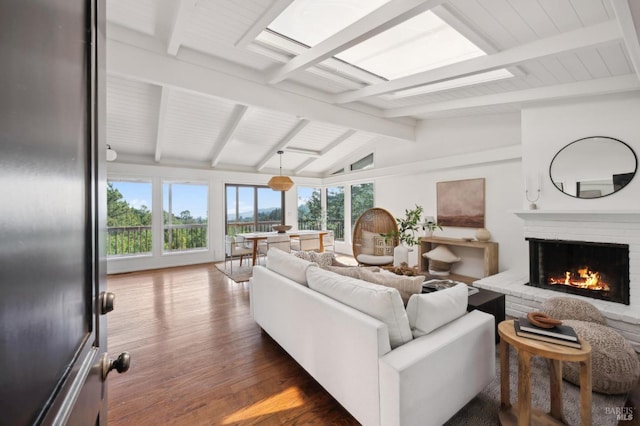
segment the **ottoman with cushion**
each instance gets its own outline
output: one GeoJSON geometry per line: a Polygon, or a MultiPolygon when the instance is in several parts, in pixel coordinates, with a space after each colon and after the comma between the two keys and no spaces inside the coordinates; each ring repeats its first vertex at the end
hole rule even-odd
{"type": "MultiPolygon", "coordinates": [[[[606,320],[594,305],[576,298],[567,297],[549,298],[543,303],[541,311],[554,318],[562,320],[564,324],[572,327],[580,338],[589,342],[592,348],[592,389],[597,392],[608,394],[625,394],[634,388],[640,378],[640,362],[636,353],[630,344],[616,331],[606,326],[606,320]]],[[[564,362],[562,371],[564,379],[579,386],[580,369],[578,363],[564,362]]]]}

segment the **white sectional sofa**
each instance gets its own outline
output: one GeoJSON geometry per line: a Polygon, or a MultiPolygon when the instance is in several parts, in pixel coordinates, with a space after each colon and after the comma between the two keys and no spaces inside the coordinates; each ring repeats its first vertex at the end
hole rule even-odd
{"type": "Polygon", "coordinates": [[[466,292],[444,290],[437,293],[411,296],[406,312],[396,289],[363,282],[321,269],[315,264],[276,250],[270,250],[267,257],[267,267],[255,266],[250,286],[251,313],[258,325],[270,336],[363,425],[440,425],[445,422],[492,381],[495,375],[494,318],[478,310],[466,314],[466,292]],[[461,293],[464,297],[462,311],[459,307],[461,293]]]}

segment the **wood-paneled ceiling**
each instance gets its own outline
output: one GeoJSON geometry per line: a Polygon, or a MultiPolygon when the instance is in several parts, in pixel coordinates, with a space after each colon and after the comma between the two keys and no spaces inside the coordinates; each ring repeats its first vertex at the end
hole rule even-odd
{"type": "Polygon", "coordinates": [[[272,174],[279,166],[278,150],[284,149],[283,166],[287,173],[302,176],[327,176],[343,165],[344,160],[366,155],[376,143],[412,143],[418,121],[438,117],[516,112],[527,103],[640,90],[640,0],[392,0],[371,14],[300,55],[272,50],[255,39],[293,0],[107,0],[107,142],[119,153],[118,161],[267,173],[272,174]],[[487,55],[389,81],[360,81],[327,68],[327,59],[389,26],[389,22],[396,24],[429,9],[485,51],[487,55]],[[406,97],[392,97],[390,93],[506,67],[515,76],[503,80],[406,97]]]}

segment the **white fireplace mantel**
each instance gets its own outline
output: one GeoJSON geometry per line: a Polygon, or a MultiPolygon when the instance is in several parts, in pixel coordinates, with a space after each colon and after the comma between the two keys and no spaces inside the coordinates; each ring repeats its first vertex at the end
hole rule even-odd
{"type": "Polygon", "coordinates": [[[512,212],[526,221],[549,221],[580,222],[628,223],[640,223],[640,210],[618,210],[612,211],[602,210],[564,211],[560,210],[556,211],[552,210],[525,210],[512,212]]]}

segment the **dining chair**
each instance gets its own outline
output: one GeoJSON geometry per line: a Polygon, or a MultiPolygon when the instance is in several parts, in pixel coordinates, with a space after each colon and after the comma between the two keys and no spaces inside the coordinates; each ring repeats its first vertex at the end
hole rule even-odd
{"type": "Polygon", "coordinates": [[[279,234],[275,235],[269,235],[264,242],[259,243],[258,248],[258,256],[266,257],[268,250],[272,249],[278,249],[287,252],[291,252],[291,237],[287,234],[279,234]]]}
{"type": "Polygon", "coordinates": [[[291,249],[299,251],[320,251],[320,239],[319,234],[315,233],[309,234],[301,234],[297,237],[291,237],[291,249]]]}
{"type": "Polygon", "coordinates": [[[329,251],[326,249],[330,248],[330,252],[331,251],[335,253],[335,234],[333,230],[325,230],[326,234],[323,237],[323,246],[325,251],[329,251]]]}
{"type": "Polygon", "coordinates": [[[225,270],[227,267],[227,260],[229,260],[231,264],[231,273],[233,273],[233,262],[234,258],[240,258],[240,265],[241,267],[244,256],[251,257],[253,251],[252,246],[245,241],[244,237],[240,236],[231,236],[227,235],[225,238],[225,270]]]}

